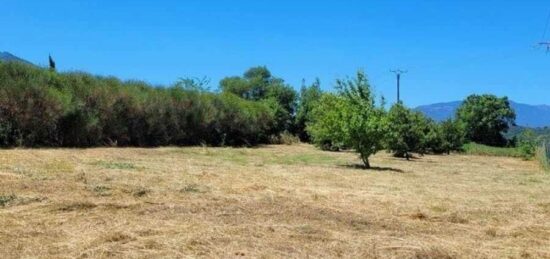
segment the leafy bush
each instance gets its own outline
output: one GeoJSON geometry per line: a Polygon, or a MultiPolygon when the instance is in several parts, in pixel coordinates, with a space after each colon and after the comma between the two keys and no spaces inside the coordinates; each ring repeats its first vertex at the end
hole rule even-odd
{"type": "Polygon", "coordinates": [[[84,147],[105,145],[128,146],[191,145],[205,144],[212,145],[255,145],[261,143],[268,143],[268,136],[282,133],[293,121],[295,94],[291,88],[278,79],[270,77],[266,78],[258,76],[262,71],[252,71],[246,79],[251,87],[259,87],[250,90],[254,98],[243,98],[229,91],[220,94],[207,91],[203,81],[183,79],[171,87],[154,87],[141,81],[128,81],[124,82],[112,77],[101,77],[78,72],[61,73],[19,63],[8,63],[0,62],[0,146],[6,147],[17,146],[55,146],[84,147]]]}
{"type": "Polygon", "coordinates": [[[411,156],[411,152],[422,152],[433,144],[429,143],[437,140],[439,136],[433,136],[429,141],[426,134],[430,132],[427,119],[419,112],[412,111],[399,102],[391,107],[387,115],[388,125],[388,133],[386,137],[386,146],[389,152],[393,152],[395,157],[404,157],[408,160],[411,156]]]}
{"type": "Polygon", "coordinates": [[[387,115],[388,123],[388,133],[386,136],[386,148],[397,157],[406,157],[408,160],[413,152],[423,154],[429,153],[436,154],[448,153],[461,150],[464,143],[464,132],[460,123],[450,120],[438,124],[421,113],[407,108],[401,103],[397,103],[391,107],[387,115]]]}
{"type": "Polygon", "coordinates": [[[323,150],[329,150],[336,151],[341,147],[343,142],[341,130],[343,127],[342,115],[341,110],[345,108],[344,104],[345,100],[342,96],[330,93],[324,93],[318,103],[312,111],[312,115],[311,120],[308,124],[306,130],[311,137],[312,142],[323,150]]]}
{"type": "Polygon", "coordinates": [[[464,125],[455,120],[449,119],[439,124],[439,126],[443,143],[442,144],[442,151],[448,153],[452,151],[461,151],[465,142],[465,132],[464,125]]]}
{"type": "Polygon", "coordinates": [[[269,100],[272,104],[272,108],[275,112],[275,123],[272,128],[273,130],[271,133],[276,135],[283,132],[292,130],[294,120],[293,116],[296,110],[296,105],[297,93],[292,87],[284,83],[282,79],[272,76],[271,72],[265,67],[260,66],[251,68],[244,73],[243,77],[236,76],[224,78],[220,83],[221,90],[225,93],[230,93],[249,101],[264,101],[269,100]]]}
{"type": "Polygon", "coordinates": [[[536,153],[537,144],[536,143],[536,137],[535,133],[531,130],[527,130],[523,132],[522,132],[518,138],[518,143],[517,148],[523,158],[523,159],[528,160],[533,159],[536,153]]]}
{"type": "Polygon", "coordinates": [[[312,85],[308,87],[304,85],[301,89],[300,96],[300,101],[298,106],[297,111],[295,122],[295,128],[294,130],[301,140],[308,143],[311,139],[310,135],[306,131],[307,124],[312,121],[312,111],[319,101],[322,95],[322,92],[320,86],[320,81],[317,79],[312,85]]]}

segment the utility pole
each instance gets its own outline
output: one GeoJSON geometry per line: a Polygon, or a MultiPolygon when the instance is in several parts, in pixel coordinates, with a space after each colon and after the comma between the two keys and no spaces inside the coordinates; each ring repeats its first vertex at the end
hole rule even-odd
{"type": "Polygon", "coordinates": [[[397,82],[397,103],[400,103],[400,83],[401,75],[406,73],[409,71],[405,71],[398,69],[396,70],[391,70],[389,71],[395,74],[396,74],[397,82]]]}

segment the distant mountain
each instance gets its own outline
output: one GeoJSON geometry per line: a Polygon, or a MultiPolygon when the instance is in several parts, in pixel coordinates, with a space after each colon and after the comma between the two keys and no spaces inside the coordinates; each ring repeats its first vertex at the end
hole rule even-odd
{"type": "MultiPolygon", "coordinates": [[[[517,116],[515,124],[526,127],[541,127],[550,126],[550,105],[531,105],[518,103],[511,101],[511,106],[515,111],[517,116]]],[[[431,118],[437,121],[441,121],[453,117],[457,109],[462,103],[462,101],[453,101],[453,102],[430,104],[417,107],[416,109],[422,112],[431,118]]]]}
{"type": "Polygon", "coordinates": [[[28,64],[32,64],[32,63],[28,61],[18,57],[8,52],[0,52],[0,61],[9,62],[14,62],[12,61],[19,62],[20,62],[28,64]]]}

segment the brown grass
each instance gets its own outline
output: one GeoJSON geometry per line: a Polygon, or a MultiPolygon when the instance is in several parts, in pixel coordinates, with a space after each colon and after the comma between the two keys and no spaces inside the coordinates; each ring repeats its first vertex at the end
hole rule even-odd
{"type": "Polygon", "coordinates": [[[296,145],[241,149],[196,147],[192,148],[124,149],[109,148],[91,149],[1,150],[0,155],[0,205],[0,258],[101,258],[204,257],[243,258],[316,257],[377,258],[493,258],[550,257],[550,174],[543,174],[536,163],[512,158],[469,156],[428,156],[408,162],[381,153],[371,160],[376,170],[363,170],[355,166],[359,161],[355,154],[322,152],[308,145],[296,145]]]}

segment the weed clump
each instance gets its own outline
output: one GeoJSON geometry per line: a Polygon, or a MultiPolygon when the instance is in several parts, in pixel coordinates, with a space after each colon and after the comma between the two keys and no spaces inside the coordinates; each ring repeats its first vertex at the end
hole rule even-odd
{"type": "Polygon", "coordinates": [[[139,197],[143,197],[147,195],[152,191],[148,189],[143,187],[139,187],[141,188],[137,188],[133,193],[133,196],[139,198],[139,197]]]}
{"type": "Polygon", "coordinates": [[[1,196],[0,197],[0,207],[5,207],[17,199],[17,196],[13,195],[1,196]]]}

